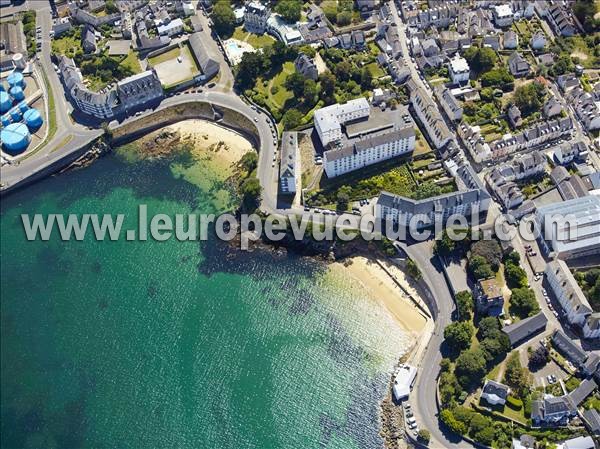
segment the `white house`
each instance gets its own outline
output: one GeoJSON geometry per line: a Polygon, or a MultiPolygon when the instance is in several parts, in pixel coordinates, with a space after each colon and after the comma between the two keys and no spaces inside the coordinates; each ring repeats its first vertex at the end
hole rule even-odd
{"type": "Polygon", "coordinates": [[[449,73],[454,84],[458,84],[465,83],[469,81],[470,71],[469,65],[465,59],[458,55],[451,59],[448,65],[449,73]]]}
{"type": "Polygon", "coordinates": [[[246,5],[244,13],[244,26],[246,30],[258,34],[263,34],[267,28],[267,21],[271,13],[269,8],[261,3],[256,1],[252,1],[246,5]]]}
{"type": "Polygon", "coordinates": [[[401,401],[408,398],[413,384],[416,377],[417,371],[415,367],[405,364],[401,364],[398,368],[395,373],[393,389],[394,398],[398,401],[401,401]]]}
{"type": "Polygon", "coordinates": [[[546,39],[545,35],[542,31],[538,31],[531,37],[530,41],[530,45],[533,50],[540,50],[544,48],[546,44],[546,39]]]}
{"type": "Polygon", "coordinates": [[[173,36],[182,33],[184,25],[183,21],[179,18],[171,21],[167,24],[157,26],[157,30],[159,35],[164,36],[173,36]]]}
{"type": "Polygon", "coordinates": [[[351,121],[369,117],[371,110],[370,106],[366,98],[362,97],[357,99],[351,100],[344,104],[337,104],[316,110],[314,114],[314,124],[323,146],[327,146],[329,143],[341,140],[342,136],[342,124],[351,121]]]}
{"type": "Polygon", "coordinates": [[[499,27],[506,27],[511,25],[513,21],[514,15],[510,3],[503,3],[505,4],[496,5],[492,8],[492,12],[495,24],[499,27]]]}
{"type": "Polygon", "coordinates": [[[545,272],[547,281],[555,296],[563,309],[569,323],[583,326],[587,318],[593,311],[587,299],[565,262],[561,260],[554,260],[547,265],[545,272]]]}
{"type": "Polygon", "coordinates": [[[292,194],[296,192],[300,171],[298,160],[298,141],[297,132],[284,132],[282,136],[280,170],[280,189],[283,194],[292,194]]]}
{"type": "Polygon", "coordinates": [[[503,405],[506,403],[506,399],[510,392],[510,388],[507,386],[492,380],[486,380],[482,391],[481,398],[486,400],[489,404],[494,405],[503,405]]]}

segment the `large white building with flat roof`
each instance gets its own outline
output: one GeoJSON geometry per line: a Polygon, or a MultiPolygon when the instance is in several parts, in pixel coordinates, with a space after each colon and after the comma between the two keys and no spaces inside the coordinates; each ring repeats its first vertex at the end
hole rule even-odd
{"type": "Polygon", "coordinates": [[[511,25],[514,18],[514,14],[510,2],[507,3],[496,5],[492,8],[494,21],[498,27],[506,27],[511,25]]]}
{"type": "Polygon", "coordinates": [[[340,141],[342,137],[342,125],[348,122],[369,117],[370,113],[370,106],[366,98],[362,97],[354,100],[351,100],[344,104],[337,104],[316,110],[314,114],[314,124],[322,144],[325,147],[332,142],[340,141]]]}
{"type": "Polygon", "coordinates": [[[448,65],[449,73],[454,84],[458,84],[465,83],[469,81],[470,72],[470,68],[467,62],[463,57],[457,55],[451,59],[448,65]]]}
{"type": "Polygon", "coordinates": [[[566,263],[561,260],[554,260],[548,264],[545,271],[546,279],[555,296],[563,309],[567,320],[572,324],[583,325],[587,318],[593,311],[588,301],[566,263]]]}
{"type": "Polygon", "coordinates": [[[539,207],[536,212],[536,221],[541,233],[539,240],[542,249],[549,255],[553,255],[563,260],[597,254],[600,250],[600,196],[588,195],[583,197],[539,207]]]}

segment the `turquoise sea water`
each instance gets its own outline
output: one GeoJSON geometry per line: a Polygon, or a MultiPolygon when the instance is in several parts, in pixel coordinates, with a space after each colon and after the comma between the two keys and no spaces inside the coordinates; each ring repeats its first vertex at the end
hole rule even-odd
{"type": "Polygon", "coordinates": [[[280,257],[257,252],[230,259],[231,249],[219,242],[133,242],[61,241],[54,235],[50,242],[26,241],[20,217],[21,213],[126,213],[135,221],[139,203],[147,204],[151,213],[216,212],[214,198],[221,195],[218,184],[205,191],[173,175],[173,160],[130,163],[113,154],[96,162],[92,167],[51,178],[2,200],[0,222],[1,344],[1,448],[261,448],[380,448],[379,407],[393,364],[406,348],[407,339],[384,310],[344,278],[333,277],[322,263],[290,256],[280,257]]]}

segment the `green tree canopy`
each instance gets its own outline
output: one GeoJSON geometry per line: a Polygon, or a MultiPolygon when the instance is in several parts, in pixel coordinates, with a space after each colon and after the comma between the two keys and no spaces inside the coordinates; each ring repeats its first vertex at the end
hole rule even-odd
{"type": "Polygon", "coordinates": [[[445,341],[452,350],[459,352],[464,349],[466,349],[470,346],[472,337],[474,333],[474,329],[472,325],[469,321],[461,321],[452,323],[445,328],[444,333],[445,341]]]}
{"type": "Polygon", "coordinates": [[[473,297],[470,291],[462,291],[457,293],[455,299],[456,299],[457,307],[458,319],[462,321],[469,320],[474,307],[474,302],[473,297]]]}
{"type": "Polygon", "coordinates": [[[459,383],[465,388],[480,383],[482,378],[485,374],[486,370],[486,360],[483,351],[478,348],[463,351],[457,359],[456,363],[455,372],[459,383]]]}
{"type": "Polygon", "coordinates": [[[482,47],[472,46],[466,50],[463,57],[468,61],[470,68],[476,73],[482,73],[487,72],[493,68],[496,62],[497,58],[495,51],[488,47],[482,47]]]}
{"type": "Polygon", "coordinates": [[[232,35],[235,28],[236,21],[234,12],[229,1],[227,0],[219,0],[214,4],[211,16],[213,21],[215,30],[221,37],[226,38],[230,37],[232,35]]]}
{"type": "Polygon", "coordinates": [[[284,129],[288,130],[293,129],[299,126],[304,115],[296,109],[292,108],[286,111],[282,118],[282,122],[284,129]]]}
{"type": "Polygon", "coordinates": [[[533,290],[526,287],[513,289],[510,301],[510,306],[511,312],[522,318],[525,318],[534,315],[540,311],[539,306],[533,290]]]}
{"type": "Polygon", "coordinates": [[[299,21],[301,17],[302,5],[302,1],[298,0],[279,0],[275,7],[275,11],[281,15],[284,20],[290,23],[294,23],[299,21]]]}
{"type": "Polygon", "coordinates": [[[494,276],[494,272],[492,268],[488,262],[484,257],[478,255],[474,255],[469,260],[469,269],[471,273],[476,280],[488,279],[494,276]]]}
{"type": "Polygon", "coordinates": [[[537,81],[533,81],[533,82],[517,87],[513,95],[514,104],[519,108],[524,117],[533,113],[541,110],[546,90],[543,84],[537,81]]]}

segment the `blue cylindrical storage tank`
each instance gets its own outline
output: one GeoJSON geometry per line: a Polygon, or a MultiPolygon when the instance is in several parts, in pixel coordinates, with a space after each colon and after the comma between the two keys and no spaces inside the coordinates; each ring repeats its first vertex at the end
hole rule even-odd
{"type": "Polygon", "coordinates": [[[7,126],[11,123],[11,119],[9,115],[8,114],[4,114],[6,115],[1,116],[0,121],[1,119],[2,126],[5,127],[7,126]]]}
{"type": "Polygon", "coordinates": [[[9,91],[10,95],[17,101],[21,101],[24,100],[25,96],[23,90],[20,86],[14,85],[16,86],[11,87],[9,91]]]}
{"type": "Polygon", "coordinates": [[[17,71],[13,71],[12,73],[8,75],[7,79],[9,86],[10,87],[19,86],[23,88],[25,87],[25,83],[24,78],[22,73],[17,71]]]}
{"type": "Polygon", "coordinates": [[[5,91],[5,87],[3,82],[0,82],[0,92],[3,91],[5,91]]]}
{"type": "Polygon", "coordinates": [[[23,116],[24,120],[26,124],[30,130],[36,130],[40,128],[43,124],[43,120],[41,115],[37,109],[32,109],[26,110],[23,116]]]}
{"type": "Polygon", "coordinates": [[[12,154],[18,154],[24,151],[30,143],[31,137],[30,133],[26,125],[22,123],[11,123],[0,131],[0,138],[2,141],[2,146],[5,151],[12,154]]]}
{"type": "Polygon", "coordinates": [[[1,91],[0,94],[0,113],[4,113],[8,111],[12,106],[12,101],[10,97],[7,92],[1,91]]]}
{"type": "Polygon", "coordinates": [[[22,114],[18,108],[13,108],[10,112],[10,116],[14,122],[19,121],[20,121],[22,117],[22,114]]]}
{"type": "Polygon", "coordinates": [[[29,105],[24,101],[22,101],[18,106],[20,111],[23,113],[29,109],[29,105]]]}

